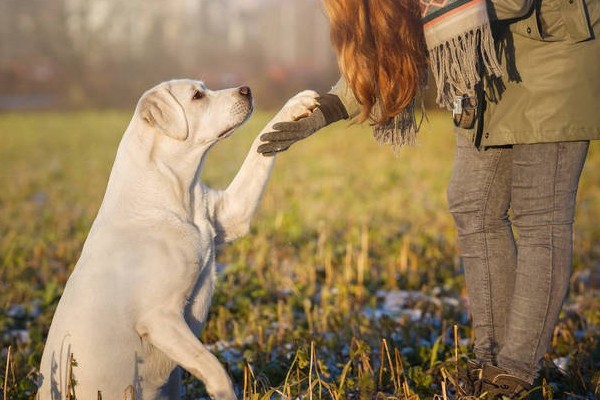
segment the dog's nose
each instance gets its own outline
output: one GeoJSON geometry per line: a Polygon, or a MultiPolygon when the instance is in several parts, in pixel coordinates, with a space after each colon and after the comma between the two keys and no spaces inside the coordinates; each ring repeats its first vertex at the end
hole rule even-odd
{"type": "Polygon", "coordinates": [[[239,93],[244,96],[249,96],[251,95],[251,91],[250,87],[246,86],[243,86],[239,88],[239,93]]]}

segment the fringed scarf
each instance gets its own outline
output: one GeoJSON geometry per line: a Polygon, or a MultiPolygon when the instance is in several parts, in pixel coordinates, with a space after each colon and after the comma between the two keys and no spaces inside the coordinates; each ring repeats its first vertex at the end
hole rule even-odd
{"type": "MultiPolygon", "coordinates": [[[[483,73],[492,76],[501,76],[501,69],[494,50],[494,44],[485,0],[419,0],[421,5],[421,13],[432,73],[437,87],[436,101],[439,106],[451,109],[455,99],[464,95],[475,96],[475,86],[480,82],[483,73]]],[[[415,99],[400,115],[390,119],[387,123],[373,126],[374,135],[377,141],[397,147],[407,144],[413,144],[419,127],[414,114],[415,108],[415,99]]]]}

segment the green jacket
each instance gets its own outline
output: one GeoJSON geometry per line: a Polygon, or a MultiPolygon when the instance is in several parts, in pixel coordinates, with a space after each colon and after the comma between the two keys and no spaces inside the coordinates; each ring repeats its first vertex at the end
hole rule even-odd
{"type": "Polygon", "coordinates": [[[600,37],[600,0],[493,0],[490,9],[493,18],[498,20],[494,27],[499,35],[498,45],[506,48],[498,54],[504,69],[504,74],[501,81],[505,88],[498,90],[498,85],[486,85],[487,104],[481,138],[481,146],[600,139],[600,37]]]}
{"type": "MultiPolygon", "coordinates": [[[[600,0],[492,0],[488,3],[495,31],[500,37],[496,43],[505,50],[497,52],[505,71],[500,84],[486,86],[487,103],[480,142],[480,146],[600,139],[600,0]]],[[[346,107],[351,118],[359,113],[359,105],[344,81],[340,80],[332,89],[331,93],[338,95],[346,107]]],[[[458,130],[465,135],[475,136],[475,130],[458,130]]]]}

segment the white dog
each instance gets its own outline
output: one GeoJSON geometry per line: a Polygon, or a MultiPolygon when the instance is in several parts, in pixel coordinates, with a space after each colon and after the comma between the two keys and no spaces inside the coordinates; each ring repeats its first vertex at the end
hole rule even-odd
{"type": "MultiPolygon", "coordinates": [[[[198,181],[206,152],[248,119],[253,109],[252,97],[248,86],[212,92],[200,81],[178,80],[163,83],[146,92],[139,101],[134,115],[120,143],[103,202],[84,245],[81,256],[68,282],[53,319],[41,362],[38,399],[65,399],[72,386],[68,383],[71,354],[78,365],[72,369],[75,395],[81,400],[102,398],[108,400],[128,398],[143,399],[176,399],[180,397],[180,365],[203,382],[214,399],[236,399],[231,382],[223,367],[198,339],[206,319],[215,284],[215,244],[227,242],[246,234],[274,161],[274,157],[265,157],[255,151],[260,141],[257,136],[237,176],[224,191],[211,190],[198,181]]],[[[309,114],[316,105],[316,92],[305,91],[292,98],[265,128],[264,133],[276,122],[293,120],[309,114]]]]}

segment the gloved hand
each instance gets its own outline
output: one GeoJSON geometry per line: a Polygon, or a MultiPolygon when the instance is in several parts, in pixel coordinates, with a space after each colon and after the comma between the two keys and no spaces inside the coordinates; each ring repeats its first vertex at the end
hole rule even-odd
{"type": "Polygon", "coordinates": [[[265,142],[258,147],[257,151],[266,156],[272,156],[279,152],[287,150],[292,144],[309,136],[320,129],[332,123],[349,117],[345,108],[338,96],[330,93],[317,97],[318,105],[309,116],[300,119],[296,121],[286,122],[280,122],[273,125],[274,131],[265,133],[260,137],[261,141],[265,142]]]}

